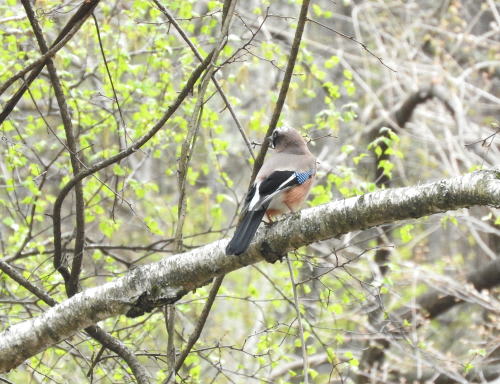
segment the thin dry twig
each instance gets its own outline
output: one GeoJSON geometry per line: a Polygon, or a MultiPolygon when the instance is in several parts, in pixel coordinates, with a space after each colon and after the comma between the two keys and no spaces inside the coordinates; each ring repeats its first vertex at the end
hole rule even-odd
{"type": "Polygon", "coordinates": [[[322,23],[312,19],[308,18],[307,21],[318,25],[336,34],[352,41],[356,43],[361,46],[364,50],[374,57],[384,66],[393,72],[396,73],[397,71],[386,64],[385,63],[382,58],[378,56],[373,52],[369,49],[365,43],[359,41],[352,36],[347,35],[332,28],[322,23]]]}
{"type": "Polygon", "coordinates": [[[303,373],[304,383],[307,384],[309,383],[309,363],[306,345],[305,342],[303,325],[302,324],[302,316],[300,312],[299,299],[298,300],[297,287],[293,274],[293,270],[288,256],[286,256],[286,259],[293,291],[294,301],[294,306],[296,313],[298,324],[299,331],[299,335],[301,340],[301,347],[303,359],[303,373]]]}
{"type": "Polygon", "coordinates": [[[494,139],[500,132],[500,128],[493,133],[482,139],[480,139],[474,142],[465,144],[466,147],[476,145],[474,144],[482,143],[480,144],[484,147],[488,147],[492,144],[494,139]],[[488,144],[488,139],[489,141],[491,138],[491,140],[488,144]]]}
{"type": "MultiPolygon", "coordinates": [[[[288,91],[296,62],[301,41],[307,19],[307,16],[310,0],[303,0],[295,34],[282,83],[279,94],[267,131],[265,137],[270,136],[277,126],[284,104],[288,91]]],[[[252,185],[258,172],[262,166],[268,147],[268,143],[265,139],[256,159],[249,185],[252,185]]]]}
{"type": "Polygon", "coordinates": [[[102,42],[99,25],[96,17],[94,13],[92,13],[92,17],[94,21],[96,32],[101,53],[110,84],[113,92],[115,102],[120,116],[121,122],[123,126],[124,136],[125,148],[127,145],[127,136],[128,138],[125,120],[122,111],[116,90],[114,84],[109,68],[104,49],[102,42]]]}
{"type": "MultiPolygon", "coordinates": [[[[204,327],[209,314],[216,297],[219,289],[224,279],[224,275],[217,277],[214,281],[204,307],[194,330],[190,336],[186,345],[180,355],[177,359],[175,366],[175,374],[179,371],[187,357],[196,343],[199,338],[204,327]]],[[[170,376],[166,381],[165,384],[170,380],[170,376]]]]}

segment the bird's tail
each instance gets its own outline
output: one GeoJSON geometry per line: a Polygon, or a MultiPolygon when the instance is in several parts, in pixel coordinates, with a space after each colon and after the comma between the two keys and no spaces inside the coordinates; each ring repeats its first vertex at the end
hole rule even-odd
{"type": "Polygon", "coordinates": [[[239,255],[245,252],[253,238],[266,211],[267,205],[258,211],[247,211],[245,215],[237,227],[233,236],[233,237],[226,247],[226,255],[239,255]]]}

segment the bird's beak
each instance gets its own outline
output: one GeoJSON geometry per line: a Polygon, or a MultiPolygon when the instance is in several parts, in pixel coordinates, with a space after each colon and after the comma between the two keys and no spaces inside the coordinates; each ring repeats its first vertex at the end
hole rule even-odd
{"type": "Polygon", "coordinates": [[[275,149],[274,143],[272,137],[273,136],[269,136],[266,138],[269,142],[269,146],[273,149],[275,149]]]}

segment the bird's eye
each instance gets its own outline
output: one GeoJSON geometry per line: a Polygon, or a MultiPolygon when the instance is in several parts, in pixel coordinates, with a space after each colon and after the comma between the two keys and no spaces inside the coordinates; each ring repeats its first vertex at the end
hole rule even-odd
{"type": "Polygon", "coordinates": [[[278,140],[280,135],[279,132],[275,131],[274,131],[271,136],[270,135],[267,139],[269,142],[270,147],[274,149],[276,147],[277,141],[278,140]]]}

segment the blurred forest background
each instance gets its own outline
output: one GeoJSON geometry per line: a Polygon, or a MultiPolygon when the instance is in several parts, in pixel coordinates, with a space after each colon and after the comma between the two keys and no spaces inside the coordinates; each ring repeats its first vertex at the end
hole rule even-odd
{"type": "MultiPolygon", "coordinates": [[[[59,302],[80,289],[101,285],[139,265],[230,236],[250,179],[253,161],[266,132],[280,88],[302,3],[298,1],[239,1],[234,11],[225,44],[217,60],[213,82],[208,83],[202,106],[196,104],[202,91],[197,84],[166,124],[137,151],[82,181],[82,202],[71,192],[61,205],[60,265],[71,264],[76,249],[83,249],[79,287],[65,287],[65,279],[54,267],[53,209],[62,188],[72,178],[75,165],[82,169],[125,150],[158,123],[200,61],[194,51],[203,59],[220,41],[224,4],[220,1],[113,1],[100,1],[91,15],[53,57],[69,116],[65,124],[49,72],[45,67],[0,127],[0,309],[1,329],[45,312],[49,306],[7,275],[7,265],[59,302]],[[75,219],[86,222],[83,243],[75,229],[75,219]],[[75,217],[79,203],[84,204],[84,217],[75,217]],[[72,126],[74,143],[68,143],[68,123],[72,126]]],[[[273,264],[262,263],[230,273],[222,283],[199,340],[178,371],[177,383],[498,383],[500,372],[500,266],[500,215],[493,208],[476,207],[361,231],[299,249],[289,255],[293,271],[293,281],[286,262],[273,264]],[[303,331],[301,338],[293,291],[297,291],[303,331]],[[302,342],[307,352],[309,372],[304,378],[302,342]]],[[[500,64],[500,3],[496,0],[312,0],[308,18],[280,123],[295,127],[310,140],[309,146],[318,159],[318,177],[307,205],[312,206],[385,188],[408,186],[499,166],[500,64]]],[[[207,285],[183,297],[173,308],[155,311],[134,319],[123,316],[102,321],[99,325],[129,348],[156,383],[168,379],[169,346],[181,351],[194,330],[211,288],[207,285]],[[168,338],[165,317],[175,309],[174,338],[168,338]]],[[[0,379],[7,383],[128,383],[137,381],[124,360],[82,332],[30,359],[0,379]]],[[[0,106],[3,111],[23,80],[4,86],[13,76],[42,55],[26,11],[19,0],[0,1],[0,106]]],[[[79,1],[28,0],[49,46],[83,2],[79,1]]]]}

